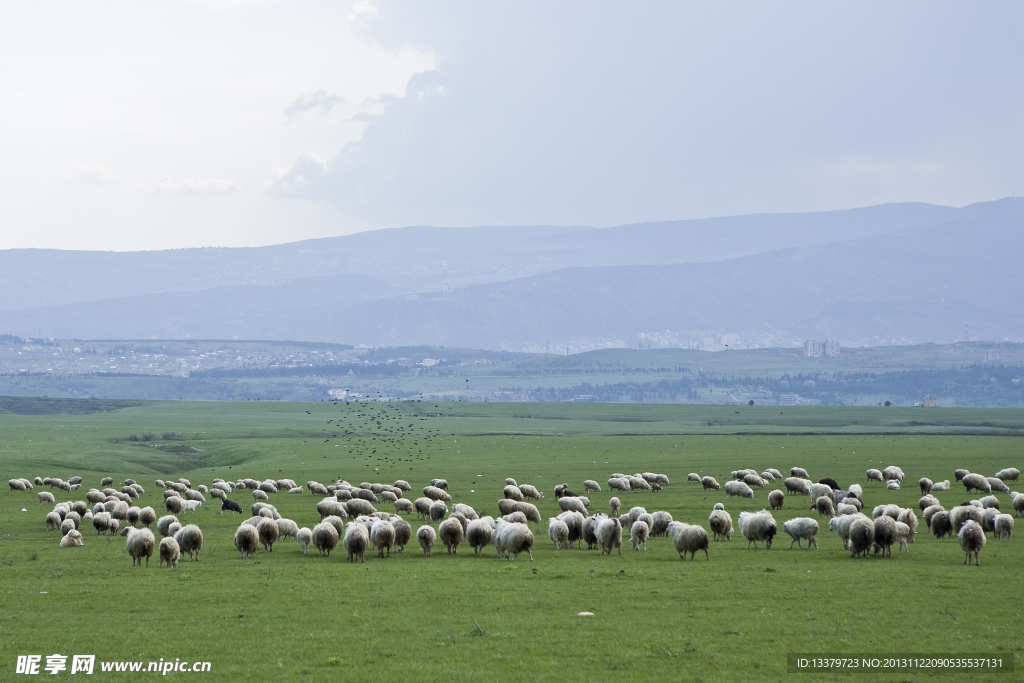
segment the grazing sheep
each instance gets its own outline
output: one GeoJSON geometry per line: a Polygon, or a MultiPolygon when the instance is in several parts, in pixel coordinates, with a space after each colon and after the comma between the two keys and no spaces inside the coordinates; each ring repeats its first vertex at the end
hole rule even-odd
{"type": "Polygon", "coordinates": [[[138,521],[143,527],[148,528],[157,520],[156,512],[152,507],[147,506],[140,509],[138,513],[138,521]]]}
{"type": "Polygon", "coordinates": [[[994,477],[989,477],[985,479],[989,484],[992,491],[1003,493],[1009,493],[1009,489],[1005,483],[1001,479],[994,477]]]}
{"type": "Polygon", "coordinates": [[[983,508],[993,508],[999,511],[1000,505],[999,501],[994,495],[991,495],[983,497],[978,501],[982,504],[983,508]]]}
{"type": "Polygon", "coordinates": [[[96,530],[98,535],[105,535],[110,529],[110,524],[113,520],[108,512],[101,512],[94,515],[93,521],[93,525],[96,530]]]}
{"type": "Polygon", "coordinates": [[[713,510],[709,518],[709,526],[713,534],[714,541],[726,540],[730,542],[733,531],[733,527],[731,515],[726,510],[713,510]]]}
{"type": "Polygon", "coordinates": [[[307,527],[301,527],[295,535],[295,536],[300,546],[302,554],[307,554],[309,545],[313,542],[313,532],[307,527]]]}
{"type": "Polygon", "coordinates": [[[655,537],[659,537],[667,533],[667,527],[673,520],[672,515],[666,511],[657,511],[653,513],[652,518],[653,523],[651,527],[650,536],[655,537]]]}
{"type": "Polygon", "coordinates": [[[81,533],[77,530],[71,529],[63,536],[59,544],[60,548],[67,548],[84,546],[84,541],[81,533]]]}
{"type": "Polygon", "coordinates": [[[878,505],[873,509],[872,518],[877,518],[881,516],[888,516],[895,520],[898,518],[903,509],[894,504],[878,505]]]}
{"type": "Polygon", "coordinates": [[[474,520],[479,519],[479,514],[470,506],[462,503],[453,504],[453,511],[461,514],[468,520],[474,520]]]}
{"type": "Polygon", "coordinates": [[[697,473],[689,473],[687,476],[687,482],[692,482],[701,483],[701,476],[697,473]]]}
{"type": "Polygon", "coordinates": [[[701,479],[703,490],[720,490],[720,485],[714,477],[706,476],[701,479]]]}
{"type": "Polygon", "coordinates": [[[532,547],[534,540],[533,535],[527,525],[507,522],[499,519],[495,521],[492,537],[492,541],[499,556],[514,562],[520,552],[528,552],[532,562],[532,547]]]}
{"type": "Polygon", "coordinates": [[[769,493],[768,498],[771,510],[781,510],[783,507],[785,499],[785,495],[781,490],[775,489],[769,493]]]}
{"type": "MultiPolygon", "coordinates": [[[[188,553],[188,562],[194,561],[199,562],[199,553],[203,548],[203,530],[195,524],[185,524],[174,534],[174,540],[178,542],[178,546],[182,553],[188,553]]],[[[279,527],[274,526],[274,530],[279,527]]]]}
{"type": "Polygon", "coordinates": [[[833,490],[840,490],[841,488],[835,480],[829,477],[825,477],[818,481],[821,484],[827,485],[833,490]]]}
{"type": "Polygon", "coordinates": [[[8,483],[11,491],[26,491],[27,487],[25,483],[20,479],[10,479],[8,483]]]}
{"type": "Polygon", "coordinates": [[[448,506],[442,501],[434,501],[429,508],[429,517],[430,521],[436,523],[442,520],[448,512],[448,506]]]}
{"type": "Polygon", "coordinates": [[[965,553],[965,559],[964,563],[970,566],[972,552],[974,556],[974,565],[979,566],[978,557],[980,550],[984,548],[987,540],[984,532],[978,523],[973,520],[968,520],[959,531],[957,535],[958,541],[961,548],[965,553]]]}
{"type": "Polygon", "coordinates": [[[752,489],[744,482],[732,480],[725,483],[725,491],[727,498],[735,496],[753,499],[755,495],[752,489]]]}
{"type": "Polygon", "coordinates": [[[986,478],[978,474],[971,474],[969,473],[962,478],[961,481],[965,487],[967,493],[969,493],[973,490],[981,491],[987,494],[990,494],[992,490],[990,483],[986,479],[986,478]]]}
{"type": "Polygon", "coordinates": [[[1011,492],[1011,504],[1013,509],[1019,517],[1024,510],[1024,495],[1016,492],[1011,492]]]}
{"type": "Polygon", "coordinates": [[[624,491],[628,491],[631,489],[631,485],[628,479],[613,477],[608,480],[608,485],[611,490],[624,491]]]}
{"type": "Polygon", "coordinates": [[[800,478],[805,479],[809,479],[809,475],[805,469],[797,467],[793,467],[791,470],[791,476],[800,478]]]}
{"type": "Polygon", "coordinates": [[[908,542],[913,543],[915,542],[916,532],[919,525],[917,517],[912,508],[902,509],[896,520],[897,521],[907,526],[908,530],[906,538],[908,542]]]}
{"type": "Polygon", "coordinates": [[[568,543],[569,529],[565,522],[557,518],[548,518],[549,525],[548,530],[549,537],[552,541],[556,550],[560,550],[563,546],[568,548],[568,543]]]}
{"type": "Polygon", "coordinates": [[[414,506],[420,519],[430,519],[430,507],[434,501],[425,497],[419,497],[414,502],[414,506]]]}
{"type": "Polygon", "coordinates": [[[776,522],[768,510],[762,510],[754,513],[742,511],[739,516],[739,525],[741,533],[748,541],[747,549],[752,542],[756,551],[758,541],[764,542],[767,550],[771,548],[772,540],[777,532],[776,522]]]}
{"type": "Polygon", "coordinates": [[[337,528],[332,524],[326,521],[316,525],[312,531],[311,540],[314,546],[318,549],[320,557],[329,556],[332,550],[337,546],[340,536],[337,528]]]}
{"type": "Polygon", "coordinates": [[[169,497],[165,499],[165,507],[167,511],[173,515],[181,515],[185,508],[184,501],[179,497],[175,496],[173,497],[169,497]]]}
{"type": "Polygon", "coordinates": [[[612,497],[609,501],[610,516],[615,517],[619,516],[619,511],[621,507],[621,503],[618,497],[612,497]]]}
{"type": "Polygon", "coordinates": [[[830,497],[822,496],[815,500],[810,509],[814,509],[818,512],[819,516],[832,517],[836,516],[832,500],[830,497]]]}
{"type": "Polygon", "coordinates": [[[754,474],[748,474],[743,477],[742,481],[752,488],[755,487],[759,488],[763,488],[766,481],[758,475],[754,474]]]}
{"type": "Polygon", "coordinates": [[[47,530],[56,530],[60,529],[62,522],[60,515],[57,511],[51,511],[46,516],[45,521],[47,530]]]}
{"type": "Polygon", "coordinates": [[[396,533],[395,527],[388,521],[376,519],[371,526],[369,536],[371,542],[378,551],[380,558],[385,558],[385,550],[387,553],[386,557],[390,558],[390,549],[395,545],[396,533]]]}
{"type": "Polygon", "coordinates": [[[981,525],[981,512],[979,508],[973,505],[961,505],[953,508],[949,513],[949,520],[954,533],[959,533],[963,526],[968,521],[973,521],[981,525]]]}
{"type": "Polygon", "coordinates": [[[669,525],[668,533],[671,537],[675,548],[681,559],[685,560],[685,554],[689,551],[691,562],[695,557],[696,552],[701,550],[705,552],[706,560],[709,560],[709,542],[707,532],[700,525],[691,525],[680,522],[674,522],[669,525]]]}
{"type": "Polygon", "coordinates": [[[768,482],[775,481],[775,476],[771,472],[766,470],[760,474],[761,478],[768,482]]]}
{"type": "Polygon", "coordinates": [[[381,498],[387,502],[395,503],[400,498],[396,494],[390,491],[383,491],[381,494],[381,498]]]}
{"type": "Polygon", "coordinates": [[[876,469],[869,469],[866,471],[867,481],[873,481],[884,482],[883,474],[880,470],[876,469]]]}
{"type": "Polygon", "coordinates": [[[587,507],[580,497],[572,497],[564,496],[558,499],[558,505],[563,512],[565,511],[574,510],[585,516],[587,515],[587,507]]]}
{"type": "Polygon", "coordinates": [[[401,512],[409,514],[415,511],[414,504],[412,501],[404,498],[400,498],[393,503],[397,512],[401,512]]]}
{"type": "Polygon", "coordinates": [[[642,545],[646,552],[646,541],[650,533],[650,528],[646,522],[642,520],[638,520],[630,527],[630,541],[634,550],[638,550],[642,545]]]}
{"type": "Polygon", "coordinates": [[[901,552],[905,550],[909,552],[908,542],[911,533],[910,528],[906,523],[895,521],[896,531],[896,539],[899,543],[901,552]]]}
{"type": "Polygon", "coordinates": [[[357,558],[361,563],[364,562],[364,557],[365,551],[369,543],[369,534],[365,524],[357,523],[351,523],[345,530],[343,544],[347,554],[348,562],[354,562],[357,558]]]}
{"type": "Polygon", "coordinates": [[[847,498],[851,497],[848,491],[840,490],[832,490],[829,495],[834,504],[838,505],[839,503],[844,502],[847,498]]]}
{"type": "Polygon", "coordinates": [[[891,517],[887,515],[883,515],[874,520],[875,539],[873,545],[876,557],[881,552],[883,557],[891,557],[891,545],[896,542],[897,532],[897,522],[891,517]]]}
{"type": "Polygon", "coordinates": [[[170,530],[171,524],[178,524],[179,521],[175,515],[167,515],[160,518],[157,522],[157,527],[158,533],[165,537],[173,534],[170,530]]]}
{"type": "Polygon", "coordinates": [[[523,501],[524,497],[522,491],[516,486],[506,485],[503,490],[503,498],[518,501],[523,501]]]}
{"type": "Polygon", "coordinates": [[[922,478],[918,481],[922,496],[929,494],[933,488],[934,484],[930,479],[926,478],[922,478]]]}
{"type": "Polygon", "coordinates": [[[74,520],[69,518],[65,518],[65,520],[61,523],[60,527],[60,531],[62,535],[67,535],[68,531],[77,530],[74,520]]]}
{"type": "Polygon", "coordinates": [[[949,480],[945,480],[941,482],[934,482],[930,491],[935,492],[948,491],[950,486],[949,480]]]}
{"type": "Polygon", "coordinates": [[[52,493],[46,491],[42,491],[36,494],[40,504],[45,503],[55,503],[55,498],[52,493]]]}
{"type": "Polygon", "coordinates": [[[596,537],[603,554],[611,554],[612,548],[617,548],[620,556],[621,554],[621,539],[622,525],[618,518],[613,517],[606,519],[602,519],[597,525],[595,532],[596,537]]]}
{"type": "Polygon", "coordinates": [[[981,522],[981,526],[985,532],[994,532],[994,523],[995,519],[1000,513],[998,509],[992,508],[987,508],[982,511],[981,522]]]}
{"type": "Polygon", "coordinates": [[[525,514],[521,512],[516,511],[509,514],[501,516],[501,520],[502,519],[508,522],[521,523],[526,524],[528,521],[525,514]]]}
{"type": "Polygon", "coordinates": [[[404,547],[408,544],[411,539],[412,533],[412,526],[403,518],[396,517],[390,520],[395,530],[395,545],[399,553],[404,553],[404,547]]]}
{"type": "Polygon", "coordinates": [[[273,543],[277,541],[280,536],[280,532],[277,525],[276,521],[271,518],[263,518],[256,526],[260,542],[263,546],[265,552],[272,552],[273,543]]]}
{"type": "Polygon", "coordinates": [[[936,539],[940,539],[947,535],[954,535],[954,530],[950,520],[949,513],[944,510],[940,510],[932,514],[929,527],[933,535],[936,539]]]}
{"type": "MultiPolygon", "coordinates": [[[[534,499],[544,499],[544,494],[535,487],[527,484],[517,486],[524,497],[534,499]]],[[[596,489],[600,491],[600,488],[596,489]]]]}
{"type": "Polygon", "coordinates": [[[349,514],[356,515],[364,515],[368,516],[372,515],[377,511],[370,502],[359,498],[354,498],[342,504],[346,507],[349,514]]]}
{"type": "Polygon", "coordinates": [[[438,533],[443,544],[450,554],[457,554],[457,548],[464,538],[464,530],[462,524],[456,519],[451,517],[438,524],[438,533]]]}
{"type": "Polygon", "coordinates": [[[868,557],[869,552],[875,541],[875,525],[873,521],[869,520],[865,517],[854,517],[849,527],[849,548],[851,553],[851,557],[855,558],[861,555],[868,557]]]}
{"type": "MultiPolygon", "coordinates": [[[[375,503],[379,502],[377,497],[372,490],[359,488],[351,490],[352,499],[360,499],[371,503],[375,503]]],[[[450,500],[450,495],[445,499],[450,500]]]]}
{"type": "Polygon", "coordinates": [[[1012,516],[1008,514],[998,514],[993,522],[993,530],[995,538],[999,539],[1008,540],[1011,536],[1014,526],[1014,520],[1012,516]]]}
{"type": "Polygon", "coordinates": [[[541,522],[541,517],[538,508],[534,505],[530,503],[511,501],[501,501],[499,504],[499,509],[503,508],[501,502],[509,503],[512,507],[510,511],[517,511],[521,512],[526,516],[528,521],[539,525],[541,522]]]}
{"type": "Polygon", "coordinates": [[[142,566],[142,558],[145,558],[147,568],[149,559],[153,554],[155,547],[155,538],[152,532],[148,529],[131,529],[127,537],[126,545],[126,549],[132,559],[132,566],[142,566]]]}
{"type": "Polygon", "coordinates": [[[466,541],[477,555],[482,555],[484,547],[491,543],[493,528],[493,520],[489,517],[485,517],[480,519],[471,520],[466,530],[466,541]]]}
{"type": "Polygon", "coordinates": [[[931,525],[931,518],[936,512],[945,510],[945,508],[939,504],[928,506],[922,513],[922,519],[924,520],[926,528],[930,529],[931,525]]]}
{"type": "Polygon", "coordinates": [[[923,511],[929,507],[940,504],[938,500],[933,495],[927,494],[929,495],[922,496],[919,500],[919,508],[923,511]]]}
{"type": "Polygon", "coordinates": [[[883,477],[885,481],[895,480],[902,483],[905,477],[902,469],[896,466],[888,466],[882,470],[883,477]]]}
{"type": "Polygon", "coordinates": [[[797,517],[784,522],[783,530],[793,538],[790,547],[791,550],[793,543],[797,543],[802,550],[801,539],[808,540],[808,549],[813,545],[817,550],[816,536],[818,532],[819,528],[818,522],[812,518],[802,517],[797,517]]]}
{"type": "Polygon", "coordinates": [[[789,477],[783,481],[788,493],[791,493],[805,495],[810,495],[810,482],[805,479],[802,479],[794,477],[789,477]]]}
{"type": "Polygon", "coordinates": [[[962,481],[963,477],[969,474],[969,470],[963,469],[956,469],[954,472],[955,477],[955,481],[960,482],[962,481]]]}
{"type": "Polygon", "coordinates": [[[160,541],[158,553],[159,553],[159,567],[162,567],[166,561],[168,568],[176,568],[180,557],[180,548],[174,538],[166,537],[160,541]]]}
{"type": "Polygon", "coordinates": [[[829,520],[829,529],[837,533],[843,541],[844,549],[849,549],[850,535],[850,527],[855,519],[864,519],[873,524],[866,516],[860,513],[854,513],[856,514],[839,517],[835,517],[829,520]]]}
{"type": "Polygon", "coordinates": [[[451,501],[451,495],[439,487],[432,486],[428,486],[423,489],[423,495],[433,500],[451,501]]]}
{"type": "Polygon", "coordinates": [[[725,507],[723,503],[719,502],[718,502],[714,504],[713,509],[714,510],[725,510],[725,507]]]}
{"type": "Polygon", "coordinates": [[[423,555],[429,558],[432,554],[432,548],[436,540],[436,534],[433,528],[427,525],[422,525],[417,531],[417,540],[423,551],[423,555]]]}
{"type": "Polygon", "coordinates": [[[649,491],[652,490],[652,486],[645,480],[641,477],[634,476],[629,478],[629,482],[631,489],[637,489],[649,491]]]}
{"type": "Polygon", "coordinates": [[[995,474],[995,477],[1003,481],[1017,481],[1021,472],[1016,468],[1007,468],[999,471],[995,474]]]}

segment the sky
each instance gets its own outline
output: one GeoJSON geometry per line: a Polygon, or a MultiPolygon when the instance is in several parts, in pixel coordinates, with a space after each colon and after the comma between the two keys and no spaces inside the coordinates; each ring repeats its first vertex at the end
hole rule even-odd
{"type": "Polygon", "coordinates": [[[772,212],[832,210],[907,200],[958,206],[1024,192],[1024,9],[1019,3],[655,2],[362,2],[223,0],[149,3],[10,2],[0,9],[0,247],[122,250],[263,245],[404,225],[615,225],[647,221],[772,212]]]}

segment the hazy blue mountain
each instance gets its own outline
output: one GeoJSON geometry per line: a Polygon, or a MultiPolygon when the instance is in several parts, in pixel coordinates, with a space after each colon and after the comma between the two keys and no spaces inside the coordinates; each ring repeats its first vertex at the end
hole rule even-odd
{"type": "Polygon", "coordinates": [[[924,204],[890,204],[867,208],[819,213],[759,215],[630,225],[601,229],[577,227],[529,226],[458,228],[406,227],[257,248],[211,248],[140,252],[95,252],[26,249],[0,251],[0,311],[14,311],[156,293],[198,291],[221,286],[283,284],[297,279],[357,273],[384,280],[402,292],[413,293],[440,289],[443,280],[442,261],[447,261],[450,280],[456,287],[507,280],[570,267],[684,263],[717,260],[786,247],[811,245],[892,232],[951,220],[963,210],[924,204]]]}
{"type": "MultiPolygon", "coordinates": [[[[620,339],[632,346],[640,333],[666,330],[737,334],[742,342],[772,336],[794,340],[827,338],[850,344],[958,340],[966,334],[975,339],[1024,340],[1024,286],[1017,275],[1017,263],[1024,252],[1024,200],[1009,199],[952,210],[920,205],[897,205],[845,212],[654,224],[595,230],[534,228],[531,235],[508,246],[509,262],[540,267],[537,254],[546,254],[548,266],[568,260],[619,258],[620,264],[561,268],[517,278],[466,286],[447,296],[437,292],[412,295],[399,277],[349,272],[290,280],[284,283],[211,287],[197,292],[169,292],[3,313],[2,331],[25,335],[88,338],[244,338],[330,341],[374,346],[424,344],[515,350],[580,339],[620,339]],[[769,244],[772,240],[809,241],[813,235],[857,236],[823,243],[790,245],[736,258],[709,260],[733,243],[722,236],[733,232],[747,235],[738,244],[769,244]],[[830,234],[810,219],[831,216],[830,234]],[[687,251],[689,232],[696,247],[687,251]]],[[[392,253],[376,252],[376,269],[395,268],[451,231],[411,227],[392,253]]],[[[476,253],[479,274],[499,271],[500,254],[486,252],[486,230],[500,236],[506,229],[467,229],[472,239],[463,253],[476,253]]],[[[368,254],[376,233],[358,236],[368,254]]],[[[296,249],[300,243],[271,249],[296,249]]]]}

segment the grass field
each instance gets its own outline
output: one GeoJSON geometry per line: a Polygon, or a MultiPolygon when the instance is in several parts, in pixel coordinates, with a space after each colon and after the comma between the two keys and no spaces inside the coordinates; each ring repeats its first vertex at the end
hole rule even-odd
{"type": "MultiPolygon", "coordinates": [[[[807,498],[791,496],[776,517],[781,532],[771,550],[747,550],[738,530],[731,542],[712,543],[709,561],[680,561],[667,537],[650,539],[646,552],[624,547],[621,556],[583,550],[555,551],[543,528],[535,530],[534,557],[505,563],[489,548],[481,559],[465,546],[453,557],[437,545],[433,558],[423,558],[414,541],[404,554],[349,565],[340,549],[329,559],[301,555],[295,541],[281,541],[273,552],[243,561],[232,545],[233,531],[244,517],[221,515],[215,501],[184,517],[205,531],[201,561],[169,569],[133,569],[122,538],[97,537],[87,526],[83,548],[61,550],[58,533],[44,531],[47,506],[36,503],[37,488],[28,492],[0,492],[0,680],[12,680],[17,654],[95,654],[99,660],[207,659],[217,680],[565,680],[785,680],[787,653],[1019,653],[1021,542],[989,540],[978,568],[965,566],[957,543],[920,534],[908,553],[893,552],[892,559],[852,560],[821,518],[820,550],[789,550],[782,521],[811,515],[807,498]]],[[[638,504],[705,527],[713,503],[723,501],[732,515],[767,506],[767,487],[753,500],[727,499],[684,481],[691,471],[727,480],[731,469],[803,466],[815,480],[824,476],[863,485],[866,508],[887,502],[917,508],[917,478],[951,479],[957,466],[985,474],[1024,463],[1024,411],[977,410],[915,409],[427,403],[172,403],[150,403],[90,414],[0,415],[0,472],[6,477],[84,476],[83,490],[56,499],[78,500],[105,475],[135,478],[147,491],[140,503],[162,510],[162,496],[153,479],[187,477],[194,484],[241,477],[351,482],[409,480],[416,493],[434,477],[446,477],[454,500],[495,515],[505,476],[538,486],[548,497],[538,503],[544,518],[559,511],[551,489],[564,480],[577,490],[586,477],[604,483],[612,472],[666,472],[673,482],[660,493],[622,493],[623,510],[638,504]],[[908,476],[903,491],[888,491],[864,478],[865,468],[899,464],[908,476]]],[[[271,495],[281,514],[309,528],[319,521],[311,495],[271,495]]],[[[965,673],[860,675],[861,680],[966,680],[965,673]]],[[[948,509],[968,498],[956,484],[951,492],[935,494],[948,509]]],[[[1020,673],[971,675],[970,680],[1020,680],[1020,673]]],[[[607,510],[608,490],[591,496],[594,508],[607,510]]],[[[233,496],[245,509],[253,501],[246,491],[233,496]]],[[[96,672],[98,678],[116,680],[134,675],[96,672]]]]}

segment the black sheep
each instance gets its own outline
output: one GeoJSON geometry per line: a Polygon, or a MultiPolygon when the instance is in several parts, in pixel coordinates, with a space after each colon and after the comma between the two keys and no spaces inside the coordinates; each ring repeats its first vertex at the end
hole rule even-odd
{"type": "Polygon", "coordinates": [[[236,503],[226,498],[222,500],[222,513],[225,511],[233,511],[242,514],[242,510],[240,506],[236,503]]]}
{"type": "Polygon", "coordinates": [[[838,484],[834,479],[827,477],[820,479],[819,483],[827,485],[833,490],[840,490],[841,487],[838,484]]]}

